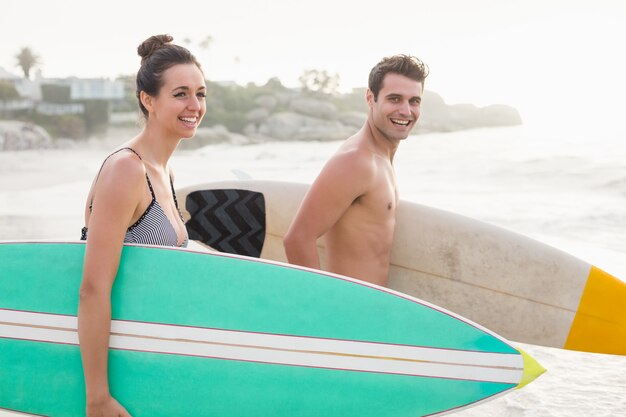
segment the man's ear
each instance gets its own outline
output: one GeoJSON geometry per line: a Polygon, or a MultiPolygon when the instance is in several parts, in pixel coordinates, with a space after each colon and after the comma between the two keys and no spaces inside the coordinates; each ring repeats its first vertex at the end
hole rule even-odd
{"type": "Polygon", "coordinates": [[[370,108],[372,107],[375,101],[373,92],[368,88],[366,92],[366,99],[367,103],[370,108]]]}
{"type": "Polygon", "coordinates": [[[148,111],[150,114],[153,110],[153,97],[145,92],[146,91],[140,91],[140,100],[143,105],[148,111]]]}

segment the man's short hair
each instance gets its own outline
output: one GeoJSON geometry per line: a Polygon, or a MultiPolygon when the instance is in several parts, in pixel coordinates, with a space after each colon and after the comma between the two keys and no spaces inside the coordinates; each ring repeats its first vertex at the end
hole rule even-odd
{"type": "Polygon", "coordinates": [[[368,86],[374,96],[374,100],[377,101],[378,95],[382,86],[384,78],[388,73],[394,73],[405,76],[418,82],[421,82],[423,87],[425,80],[429,73],[429,69],[427,65],[419,59],[413,56],[400,54],[384,58],[377,64],[373,67],[369,75],[368,86]]]}

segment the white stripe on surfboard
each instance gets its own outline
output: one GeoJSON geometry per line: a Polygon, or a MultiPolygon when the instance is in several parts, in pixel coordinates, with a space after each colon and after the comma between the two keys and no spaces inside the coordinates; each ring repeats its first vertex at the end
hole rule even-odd
{"type": "MultiPolygon", "coordinates": [[[[418,376],[518,384],[523,372],[523,360],[521,355],[431,348],[367,342],[246,332],[113,320],[111,326],[110,348],[117,349],[267,363],[275,364],[418,376]]],[[[78,345],[77,317],[0,309],[0,337],[36,341],[78,345]]]]}

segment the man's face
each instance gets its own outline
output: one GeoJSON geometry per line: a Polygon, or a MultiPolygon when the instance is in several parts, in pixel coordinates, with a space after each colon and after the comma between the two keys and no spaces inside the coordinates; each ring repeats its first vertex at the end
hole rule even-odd
{"type": "Polygon", "coordinates": [[[389,140],[394,141],[398,141],[407,138],[420,116],[423,87],[422,83],[396,73],[388,73],[383,80],[382,87],[378,94],[378,98],[375,102],[373,94],[369,89],[367,93],[367,101],[370,108],[370,118],[373,126],[389,140]]]}

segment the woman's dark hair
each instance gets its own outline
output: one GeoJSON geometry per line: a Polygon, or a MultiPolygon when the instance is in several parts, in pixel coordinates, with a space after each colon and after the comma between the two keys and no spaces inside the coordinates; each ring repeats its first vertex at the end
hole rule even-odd
{"type": "Polygon", "coordinates": [[[148,117],[148,112],[139,98],[142,90],[151,96],[157,96],[164,83],[163,79],[163,75],[166,70],[175,65],[182,64],[194,64],[202,71],[201,67],[194,55],[189,52],[186,48],[172,43],[173,37],[164,33],[163,35],[154,35],[144,41],[136,50],[141,58],[141,65],[136,78],[136,95],[139,103],[140,109],[146,118],[148,117]]]}
{"type": "Polygon", "coordinates": [[[378,95],[382,86],[384,78],[388,73],[394,73],[405,76],[418,82],[421,82],[423,87],[425,80],[429,73],[429,69],[427,65],[417,58],[409,55],[396,55],[384,58],[377,64],[373,67],[369,75],[368,86],[374,96],[374,100],[377,101],[378,95]]]}

